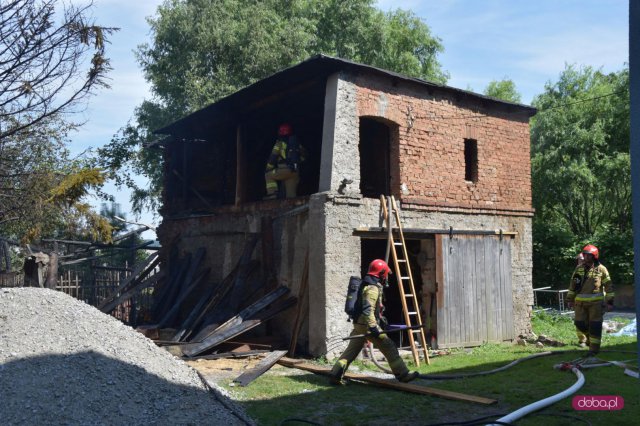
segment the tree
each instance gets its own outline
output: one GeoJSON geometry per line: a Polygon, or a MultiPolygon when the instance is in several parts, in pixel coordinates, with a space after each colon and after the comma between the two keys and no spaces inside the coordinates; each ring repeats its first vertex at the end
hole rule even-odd
{"type": "Polygon", "coordinates": [[[484,95],[503,100],[516,103],[521,103],[521,96],[517,90],[514,82],[506,77],[503,80],[499,81],[492,80],[487,86],[484,91],[484,95]]]}
{"type": "Polygon", "coordinates": [[[104,55],[107,35],[116,30],[98,26],[86,18],[91,5],[63,7],[61,23],[56,21],[56,1],[15,0],[0,3],[0,130],[0,235],[29,242],[43,236],[56,236],[85,235],[89,238],[110,239],[110,227],[83,200],[91,189],[99,190],[104,181],[103,173],[83,160],[71,159],[67,148],[69,132],[79,125],[70,120],[69,113],[77,112],[98,87],[107,86],[104,79],[110,66],[104,55]]]}
{"type": "Polygon", "coordinates": [[[100,86],[106,86],[105,75],[110,70],[109,61],[104,55],[106,37],[116,29],[97,26],[92,22],[87,21],[86,14],[90,5],[81,7],[69,6],[64,9],[62,22],[56,22],[56,0],[11,0],[0,5],[0,108],[0,139],[13,135],[47,119],[73,110],[100,86]]]}
{"type": "Polygon", "coordinates": [[[169,0],[158,8],[157,15],[149,21],[153,38],[152,44],[139,46],[138,58],[152,89],[153,99],[144,101],[136,110],[134,121],[126,126],[99,153],[100,165],[112,171],[116,185],[126,185],[133,189],[133,207],[136,212],[156,207],[161,189],[159,155],[142,147],[153,139],[152,131],[274,73],[319,53],[335,56],[442,83],[446,82],[447,76],[441,69],[437,56],[443,49],[439,39],[432,36],[428,26],[410,12],[400,10],[384,13],[374,7],[374,0],[268,0],[257,2],[234,0],[169,0]],[[150,188],[140,188],[131,178],[136,172],[150,179],[150,188]]]}
{"type": "Polygon", "coordinates": [[[624,252],[619,252],[622,241],[631,241],[631,195],[629,141],[629,78],[628,69],[613,73],[605,74],[590,67],[567,66],[556,83],[548,83],[543,94],[536,97],[533,103],[539,110],[532,122],[531,132],[532,144],[532,183],[536,213],[534,220],[534,272],[546,271],[556,277],[555,272],[562,268],[561,262],[570,262],[586,242],[596,243],[609,259],[618,258],[620,263],[611,268],[613,274],[629,275],[629,261],[624,252]]]}

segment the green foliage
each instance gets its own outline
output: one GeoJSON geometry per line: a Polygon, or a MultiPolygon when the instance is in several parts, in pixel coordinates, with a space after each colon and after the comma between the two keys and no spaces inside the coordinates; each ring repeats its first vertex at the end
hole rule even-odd
{"type": "Polygon", "coordinates": [[[628,69],[606,75],[589,67],[567,66],[556,83],[548,83],[543,94],[536,97],[533,103],[540,111],[532,121],[531,133],[532,145],[532,186],[536,213],[533,226],[534,240],[534,287],[550,285],[564,287],[575,263],[575,256],[586,243],[593,243],[601,249],[602,259],[617,283],[632,281],[632,256],[630,240],[631,216],[631,185],[630,178],[628,69]]]}
{"type": "Polygon", "coordinates": [[[429,27],[411,12],[400,10],[385,13],[375,8],[373,0],[269,0],[258,2],[234,0],[168,0],[159,7],[156,15],[149,20],[153,41],[138,48],[138,59],[152,88],[153,99],[145,101],[135,112],[135,122],[123,128],[97,156],[100,165],[111,172],[116,184],[134,188],[133,211],[157,207],[161,189],[160,155],[155,151],[142,148],[154,138],[153,131],[257,81],[319,53],[335,56],[442,83],[446,82],[447,74],[442,71],[436,56],[443,50],[440,40],[430,34],[429,27]],[[138,173],[150,179],[150,187],[142,188],[132,179],[138,173]]]}
{"type": "Polygon", "coordinates": [[[511,80],[506,77],[500,81],[492,81],[488,84],[483,93],[488,96],[499,99],[511,102],[517,103],[521,103],[521,96],[518,92],[516,88],[515,83],[511,80]]]}
{"type": "Polygon", "coordinates": [[[27,243],[44,238],[109,240],[112,229],[90,207],[85,201],[89,190],[99,190],[104,180],[104,176],[101,170],[93,168],[91,162],[83,158],[72,159],[67,148],[67,133],[75,127],[59,119],[49,118],[21,131],[0,139],[0,196],[4,202],[0,205],[0,235],[27,243]]]}
{"type": "Polygon", "coordinates": [[[84,202],[90,190],[99,192],[104,180],[104,173],[84,158],[70,158],[68,133],[79,127],[73,115],[86,106],[86,101],[101,87],[108,87],[106,76],[110,68],[105,48],[108,44],[108,36],[118,29],[97,26],[91,17],[91,1],[84,5],[57,1],[18,0],[2,3],[0,26],[0,61],[2,65],[0,76],[0,201],[0,236],[28,243],[41,238],[79,239],[83,238],[105,240],[110,239],[110,227],[84,202]]]}

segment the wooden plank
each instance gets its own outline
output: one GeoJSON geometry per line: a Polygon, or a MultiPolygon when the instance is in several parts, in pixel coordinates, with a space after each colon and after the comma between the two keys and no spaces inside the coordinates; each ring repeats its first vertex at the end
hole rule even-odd
{"type": "Polygon", "coordinates": [[[224,323],[212,330],[207,336],[203,336],[203,339],[215,333],[224,332],[224,331],[242,323],[244,319],[250,318],[286,294],[290,291],[286,286],[281,286],[270,292],[258,300],[224,323]]]}
{"type": "Polygon", "coordinates": [[[187,317],[179,327],[175,335],[171,339],[171,341],[178,342],[188,333],[190,333],[194,322],[212,296],[215,286],[206,286],[199,302],[196,304],[187,317]]]}
{"type": "Polygon", "coordinates": [[[124,279],[115,291],[98,305],[98,309],[102,310],[103,307],[114,300],[120,292],[126,289],[131,284],[132,286],[134,281],[140,281],[150,273],[160,261],[158,257],[158,253],[154,252],[146,259],[135,266],[131,275],[124,279]]]}
{"type": "Polygon", "coordinates": [[[255,269],[260,263],[256,261],[252,261],[251,257],[260,236],[259,234],[249,234],[242,252],[238,265],[238,272],[232,287],[225,300],[209,319],[212,322],[222,323],[238,312],[242,304],[247,298],[248,294],[252,291],[248,287],[250,283],[249,278],[255,269]]]}
{"type": "Polygon", "coordinates": [[[497,250],[497,242],[491,238],[487,243],[487,251],[485,254],[485,269],[487,276],[487,289],[486,287],[487,294],[486,305],[485,309],[487,313],[487,341],[494,342],[498,340],[497,326],[495,308],[495,296],[497,289],[496,279],[499,279],[496,266],[499,254],[497,250]]]}
{"type": "Polygon", "coordinates": [[[465,236],[465,255],[463,259],[464,267],[464,288],[465,314],[466,327],[464,327],[465,332],[464,337],[464,342],[475,341],[482,341],[478,337],[478,327],[475,312],[476,299],[475,295],[477,284],[477,279],[475,271],[475,261],[476,243],[481,240],[477,238],[469,236],[465,236]]]}
{"type": "Polygon", "coordinates": [[[184,360],[194,361],[202,359],[205,360],[213,360],[227,358],[241,358],[272,353],[272,351],[268,349],[261,349],[257,350],[252,350],[236,352],[231,351],[209,355],[205,355],[193,357],[185,357],[184,360]]]}
{"type": "MultiPolygon", "coordinates": [[[[407,383],[403,383],[393,379],[382,379],[361,374],[346,372],[344,377],[350,380],[360,381],[377,385],[383,387],[413,393],[440,397],[453,400],[471,402],[487,405],[496,404],[497,400],[466,394],[407,383]]],[[[332,368],[318,366],[300,361],[284,357],[277,362],[287,367],[300,369],[322,375],[329,376],[332,368]]]]}
{"type": "MultiPolygon", "coordinates": [[[[193,331],[200,326],[200,322],[203,320],[207,313],[217,306],[220,301],[231,289],[237,274],[238,268],[236,268],[228,275],[212,293],[211,297],[203,308],[196,316],[189,327],[185,328],[184,332],[180,338],[182,340],[188,339],[193,331]]],[[[201,340],[199,332],[193,340],[201,340]]]]}
{"type": "Polygon", "coordinates": [[[239,324],[221,333],[216,333],[209,336],[201,342],[193,344],[187,345],[183,349],[183,354],[190,357],[198,355],[218,345],[223,342],[231,339],[253,328],[291,306],[295,301],[296,297],[291,297],[275,305],[266,311],[260,313],[259,318],[246,320],[239,324]]]}
{"type": "Polygon", "coordinates": [[[298,293],[298,300],[291,340],[289,345],[288,356],[292,357],[294,356],[297,343],[297,339],[304,319],[308,310],[307,290],[308,288],[309,254],[308,249],[305,257],[300,287],[298,293]]]}
{"type": "Polygon", "coordinates": [[[284,350],[272,352],[259,362],[255,367],[250,370],[246,371],[235,379],[233,381],[240,384],[240,386],[246,386],[259,377],[267,371],[281,358],[288,352],[284,350]]]}
{"type": "Polygon", "coordinates": [[[176,296],[180,290],[180,285],[182,282],[183,278],[187,271],[191,260],[191,255],[189,252],[183,259],[177,261],[178,265],[172,268],[172,277],[163,288],[162,294],[158,298],[153,314],[153,318],[155,319],[163,317],[172,304],[176,296]]]}
{"type": "Polygon", "coordinates": [[[123,293],[114,300],[109,303],[101,309],[102,312],[107,313],[111,311],[124,302],[128,300],[132,297],[139,291],[143,289],[151,286],[164,277],[164,273],[162,270],[157,273],[134,285],[130,289],[123,293]]]}
{"type": "Polygon", "coordinates": [[[186,289],[180,293],[177,299],[172,307],[168,311],[165,315],[162,320],[159,321],[159,328],[163,328],[169,324],[172,323],[179,310],[181,306],[183,301],[185,300],[210,272],[210,268],[207,268],[203,271],[189,284],[185,281],[184,287],[186,287],[186,289]]]}

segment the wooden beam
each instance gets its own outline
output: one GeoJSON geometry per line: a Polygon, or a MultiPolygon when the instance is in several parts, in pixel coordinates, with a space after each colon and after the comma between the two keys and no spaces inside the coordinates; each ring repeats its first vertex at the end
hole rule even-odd
{"type": "Polygon", "coordinates": [[[298,293],[298,299],[297,306],[292,334],[288,352],[289,357],[293,357],[295,353],[297,343],[297,339],[303,322],[308,312],[307,295],[309,263],[309,254],[307,249],[304,263],[300,287],[298,293]]]}
{"type": "Polygon", "coordinates": [[[267,349],[262,349],[258,350],[253,350],[237,352],[226,352],[209,355],[198,356],[194,357],[183,357],[184,360],[192,361],[201,360],[199,359],[208,360],[213,360],[225,358],[242,358],[252,356],[261,355],[269,353],[272,353],[272,351],[267,349]]]}
{"type": "Polygon", "coordinates": [[[100,309],[102,312],[107,313],[111,311],[116,307],[132,297],[137,292],[154,284],[165,276],[163,271],[159,271],[159,272],[134,285],[129,289],[113,300],[100,309]]]}
{"type": "Polygon", "coordinates": [[[246,320],[239,324],[226,330],[221,333],[215,333],[205,338],[202,342],[183,346],[183,354],[190,357],[198,355],[253,328],[293,305],[296,299],[295,297],[291,297],[273,306],[265,312],[260,313],[260,315],[256,314],[256,318],[246,320]]]}
{"type": "MultiPolygon", "coordinates": [[[[346,372],[344,377],[350,380],[354,380],[368,383],[387,388],[413,393],[440,397],[453,400],[471,402],[487,405],[496,404],[497,400],[460,393],[407,383],[403,383],[393,379],[383,379],[360,374],[346,372]]],[[[287,367],[300,369],[322,375],[329,376],[332,369],[326,367],[322,367],[307,363],[303,361],[283,357],[277,363],[287,367]]]]}
{"type": "MultiPolygon", "coordinates": [[[[405,239],[420,239],[439,234],[462,235],[484,235],[507,236],[512,238],[518,235],[518,232],[512,231],[504,231],[499,229],[495,230],[483,230],[447,229],[437,229],[415,228],[404,228],[402,229],[405,239]]],[[[386,239],[388,236],[388,231],[386,227],[361,227],[353,229],[353,235],[363,238],[378,239],[386,239]]],[[[398,228],[393,228],[393,232],[397,233],[398,228]]]]}
{"type": "Polygon", "coordinates": [[[287,351],[283,350],[271,352],[263,359],[253,368],[243,373],[235,379],[233,381],[240,384],[240,386],[246,386],[259,377],[267,371],[280,359],[285,355],[287,351]]]}
{"type": "Polygon", "coordinates": [[[207,335],[203,339],[215,333],[220,333],[224,331],[240,324],[246,319],[250,318],[275,301],[291,291],[285,286],[281,286],[276,289],[263,296],[262,298],[255,302],[227,321],[216,328],[207,335]]]}
{"type": "Polygon", "coordinates": [[[121,291],[126,290],[127,287],[135,281],[142,279],[151,272],[160,261],[157,252],[153,252],[148,258],[136,265],[132,274],[123,280],[115,291],[98,305],[98,308],[104,312],[104,307],[115,299],[121,291]]]}

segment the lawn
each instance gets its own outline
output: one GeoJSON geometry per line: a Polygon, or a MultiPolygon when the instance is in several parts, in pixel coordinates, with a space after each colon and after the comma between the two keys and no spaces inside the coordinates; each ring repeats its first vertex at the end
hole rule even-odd
{"type": "MultiPolygon", "coordinates": [[[[415,380],[416,384],[496,399],[497,403],[489,406],[403,392],[352,382],[342,387],[330,386],[326,377],[284,367],[276,366],[246,387],[230,387],[229,382],[221,383],[259,425],[302,424],[345,425],[389,425],[394,424],[431,425],[455,422],[468,422],[488,416],[494,416],[478,422],[457,424],[487,424],[524,406],[556,394],[572,386],[578,380],[572,372],[554,369],[554,365],[579,358],[585,352],[573,344],[576,339],[571,319],[565,316],[540,313],[535,315],[532,323],[535,332],[568,344],[557,348],[537,348],[533,345],[521,346],[513,344],[486,344],[478,347],[452,351],[450,355],[432,357],[430,365],[422,365],[419,370],[423,374],[457,374],[492,370],[524,357],[541,352],[554,351],[551,355],[531,359],[494,374],[450,380],[415,380]]],[[[517,425],[539,425],[543,423],[547,426],[577,424],[608,425],[637,425],[640,408],[640,387],[637,379],[624,374],[624,369],[615,365],[584,370],[585,384],[574,394],[517,421],[517,425]],[[624,409],[617,411],[575,411],[571,403],[574,395],[615,395],[624,397],[624,409]]],[[[599,358],[603,360],[629,361],[635,367],[637,363],[637,343],[635,337],[606,335],[599,358]]],[[[349,371],[379,371],[372,363],[355,362],[349,371]]]]}

